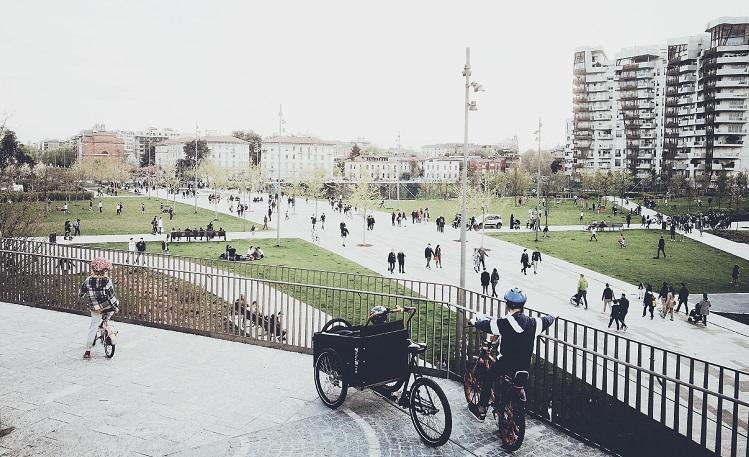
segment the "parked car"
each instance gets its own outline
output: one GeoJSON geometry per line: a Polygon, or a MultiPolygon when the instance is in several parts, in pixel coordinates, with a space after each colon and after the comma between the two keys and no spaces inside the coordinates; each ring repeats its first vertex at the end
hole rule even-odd
{"type": "Polygon", "coordinates": [[[479,228],[496,229],[501,228],[503,222],[502,221],[501,216],[497,215],[493,215],[485,215],[484,220],[478,223],[479,228]]]}

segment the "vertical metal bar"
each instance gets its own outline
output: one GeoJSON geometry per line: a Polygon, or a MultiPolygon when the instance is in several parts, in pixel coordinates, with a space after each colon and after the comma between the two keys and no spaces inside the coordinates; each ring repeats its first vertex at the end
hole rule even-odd
{"type": "Polygon", "coordinates": [[[666,400],[667,392],[667,383],[666,376],[668,376],[667,368],[668,352],[663,350],[662,372],[664,376],[661,383],[661,394],[660,417],[660,422],[664,425],[666,425],[666,408],[667,404],[666,400]]]}
{"type": "MultiPolygon", "coordinates": [[[[738,422],[739,410],[739,405],[737,401],[733,401],[732,423],[731,430],[731,457],[735,457],[737,454],[738,422]]],[[[734,399],[739,399],[739,386],[740,380],[738,371],[734,371],[734,391],[733,395],[734,399]]]]}
{"type": "Polygon", "coordinates": [[[687,413],[687,438],[691,440],[693,436],[693,422],[694,400],[694,390],[691,386],[694,382],[694,359],[690,357],[689,360],[689,382],[690,386],[688,390],[687,413]]]}
{"type": "MultiPolygon", "coordinates": [[[[722,430],[723,426],[722,420],[723,414],[723,398],[720,396],[718,396],[717,401],[717,405],[716,412],[717,416],[715,421],[716,425],[716,434],[715,447],[714,449],[716,454],[720,455],[721,447],[722,430]]],[[[723,394],[724,384],[724,367],[720,366],[719,369],[719,376],[718,393],[723,394]]]]}
{"type": "MultiPolygon", "coordinates": [[[[679,432],[679,422],[680,400],[680,383],[676,382],[674,385],[674,405],[673,428],[674,431],[679,432]]],[[[681,368],[681,361],[680,354],[676,354],[676,368],[675,379],[680,380],[681,368]]]]}
{"type": "MultiPolygon", "coordinates": [[[[704,390],[702,393],[702,414],[701,421],[700,440],[700,444],[706,448],[707,430],[708,394],[704,390]]],[[[709,366],[707,362],[704,362],[704,369],[703,388],[708,390],[709,382],[709,366]]]]}

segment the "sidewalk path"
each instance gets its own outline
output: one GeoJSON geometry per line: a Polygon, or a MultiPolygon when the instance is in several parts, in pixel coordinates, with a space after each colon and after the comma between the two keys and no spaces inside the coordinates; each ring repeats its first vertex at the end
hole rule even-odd
{"type": "MultiPolygon", "coordinates": [[[[216,457],[229,456],[387,456],[462,456],[469,455],[504,456],[496,437],[496,425],[491,421],[481,424],[469,420],[461,385],[440,379],[454,410],[452,441],[435,450],[422,445],[407,415],[370,392],[350,390],[345,404],[335,412],[321,405],[314,387],[311,356],[145,327],[119,323],[119,341],[114,359],[106,359],[101,348],[94,348],[92,361],[81,360],[83,338],[89,323],[86,317],[0,302],[0,416],[4,426],[15,426],[15,430],[0,440],[0,456],[28,457],[161,456],[167,455],[216,457]]],[[[525,443],[519,455],[550,457],[565,455],[584,457],[605,455],[529,417],[525,443]]]]}

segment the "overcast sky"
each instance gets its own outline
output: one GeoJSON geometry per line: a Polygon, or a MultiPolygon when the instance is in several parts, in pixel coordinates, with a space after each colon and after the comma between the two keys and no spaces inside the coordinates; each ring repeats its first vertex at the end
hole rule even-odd
{"type": "Polygon", "coordinates": [[[492,143],[518,134],[522,150],[533,146],[537,119],[543,117],[542,144],[549,147],[564,142],[564,120],[571,116],[572,51],[579,45],[602,44],[611,58],[623,46],[666,43],[667,38],[702,33],[708,21],[721,16],[749,16],[749,1],[518,1],[512,2],[370,1],[224,1],[0,0],[0,121],[4,116],[23,142],[67,137],[100,121],[110,129],[140,129],[151,126],[193,131],[196,120],[201,128],[229,132],[234,129],[252,129],[266,136],[278,131],[278,106],[282,103],[288,132],[341,140],[365,137],[383,146],[393,145],[400,130],[403,146],[418,147],[431,142],[462,142],[465,46],[471,46],[473,76],[487,89],[477,97],[479,111],[470,114],[469,142],[492,143]]]}

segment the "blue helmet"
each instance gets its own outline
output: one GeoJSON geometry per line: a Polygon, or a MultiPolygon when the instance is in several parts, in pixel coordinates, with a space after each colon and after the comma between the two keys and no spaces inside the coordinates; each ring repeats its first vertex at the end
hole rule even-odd
{"type": "Polygon", "coordinates": [[[504,299],[508,308],[513,309],[522,308],[525,304],[527,300],[526,294],[519,288],[515,287],[507,291],[504,296],[504,299]]]}

